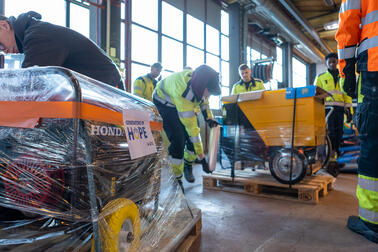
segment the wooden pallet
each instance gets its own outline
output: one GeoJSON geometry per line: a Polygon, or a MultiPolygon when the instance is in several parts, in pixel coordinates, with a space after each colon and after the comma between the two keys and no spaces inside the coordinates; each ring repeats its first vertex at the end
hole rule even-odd
{"type": "Polygon", "coordinates": [[[180,233],[178,233],[174,239],[173,239],[162,249],[159,251],[176,252],[176,251],[183,252],[192,252],[199,251],[200,242],[201,240],[202,218],[201,211],[198,209],[192,209],[193,218],[180,233]]]}
{"type": "Polygon", "coordinates": [[[230,174],[230,170],[219,170],[221,171],[216,171],[211,175],[203,175],[203,188],[206,189],[219,190],[247,194],[257,196],[295,201],[304,203],[315,204],[319,203],[319,197],[324,197],[332,190],[335,179],[331,176],[319,175],[307,176],[299,183],[291,186],[279,183],[266,171],[253,172],[250,170],[235,171],[235,177],[233,182],[230,174]]]}

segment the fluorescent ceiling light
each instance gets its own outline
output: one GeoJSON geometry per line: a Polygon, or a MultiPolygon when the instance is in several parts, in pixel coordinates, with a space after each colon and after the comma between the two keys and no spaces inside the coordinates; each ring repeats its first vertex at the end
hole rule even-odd
{"type": "Polygon", "coordinates": [[[334,21],[324,24],[324,29],[327,30],[333,30],[337,29],[339,25],[338,24],[338,20],[334,20],[334,21]]]}

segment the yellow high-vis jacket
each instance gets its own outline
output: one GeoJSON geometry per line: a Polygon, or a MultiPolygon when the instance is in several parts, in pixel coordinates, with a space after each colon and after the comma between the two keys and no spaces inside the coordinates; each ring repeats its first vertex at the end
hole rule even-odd
{"type": "Polygon", "coordinates": [[[262,80],[254,78],[251,78],[251,81],[248,83],[246,83],[241,80],[240,80],[236,83],[233,86],[231,94],[238,94],[253,91],[261,90],[265,90],[265,88],[262,80]]]}
{"type": "Polygon", "coordinates": [[[134,82],[133,93],[134,94],[147,100],[152,101],[152,94],[156,85],[157,81],[151,78],[149,74],[146,74],[148,75],[138,77],[134,82]]]}
{"type": "Polygon", "coordinates": [[[208,99],[204,100],[196,97],[190,85],[190,80],[192,76],[192,70],[184,70],[184,71],[175,73],[162,80],[157,83],[155,90],[153,94],[153,98],[166,106],[173,107],[177,109],[180,120],[183,124],[194,146],[195,151],[197,155],[203,154],[203,147],[200,135],[200,128],[198,127],[197,118],[195,111],[199,106],[206,120],[214,118],[209,108],[208,99]]]}
{"type": "Polygon", "coordinates": [[[316,78],[314,82],[314,85],[318,86],[330,93],[332,94],[332,97],[327,97],[325,103],[326,101],[326,105],[330,105],[347,107],[351,107],[352,105],[352,99],[343,91],[342,87],[344,82],[344,78],[339,78],[339,80],[335,85],[334,79],[332,75],[329,71],[324,72],[326,73],[319,74],[316,78]]]}

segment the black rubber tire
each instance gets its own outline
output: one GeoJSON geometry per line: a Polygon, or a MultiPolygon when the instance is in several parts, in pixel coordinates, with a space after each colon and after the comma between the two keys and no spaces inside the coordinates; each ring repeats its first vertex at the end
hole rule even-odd
{"type": "Polygon", "coordinates": [[[278,174],[275,170],[274,163],[277,157],[282,156],[283,152],[286,155],[291,155],[291,151],[290,149],[282,148],[283,149],[276,150],[271,153],[269,161],[269,168],[272,175],[276,180],[283,184],[295,184],[299,182],[305,177],[307,169],[307,164],[306,157],[301,153],[294,149],[293,156],[295,159],[297,156],[301,163],[302,167],[302,169],[297,177],[292,178],[291,182],[290,179],[285,179],[278,174]]]}
{"type": "Polygon", "coordinates": [[[265,84],[267,81],[267,66],[269,65],[263,65],[262,75],[263,79],[262,79],[265,84]]]}
{"type": "Polygon", "coordinates": [[[259,74],[259,79],[261,79],[264,83],[264,74],[263,76],[264,69],[264,65],[260,65],[259,74]]]}
{"type": "Polygon", "coordinates": [[[257,66],[256,64],[252,66],[252,77],[257,78],[256,76],[256,72],[257,66]]]}

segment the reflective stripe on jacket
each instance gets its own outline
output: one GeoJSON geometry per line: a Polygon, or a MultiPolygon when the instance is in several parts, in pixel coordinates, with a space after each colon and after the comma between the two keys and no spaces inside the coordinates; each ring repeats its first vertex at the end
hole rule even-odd
{"type": "Polygon", "coordinates": [[[358,198],[359,202],[359,214],[360,218],[366,221],[374,224],[378,224],[378,204],[377,206],[378,198],[378,178],[370,177],[359,174],[358,177],[358,184],[356,194],[358,198]]]}
{"type": "Polygon", "coordinates": [[[231,92],[232,96],[234,94],[238,94],[247,92],[261,90],[265,90],[265,88],[262,80],[254,78],[252,78],[250,82],[246,84],[241,80],[234,84],[231,92]]]}
{"type": "Polygon", "coordinates": [[[338,83],[334,84],[334,79],[332,75],[329,71],[324,72],[326,73],[319,74],[316,78],[313,84],[319,87],[320,87],[328,92],[332,94],[332,97],[327,97],[326,100],[327,105],[333,105],[344,106],[352,103],[352,99],[346,93],[342,91],[341,87],[343,86],[344,81],[343,77],[339,79],[338,83]],[[335,104],[330,104],[331,102],[335,104]]]}
{"type": "MultiPolygon", "coordinates": [[[[358,71],[378,71],[378,1],[366,0],[342,0],[339,16],[339,27],[336,35],[336,39],[338,43],[338,49],[340,69],[342,71],[346,64],[345,59],[354,58],[357,52],[358,59],[357,68],[358,71]]],[[[342,75],[344,77],[343,72],[342,75]]]]}
{"type": "Polygon", "coordinates": [[[134,82],[133,93],[134,94],[145,99],[152,101],[152,94],[154,90],[156,82],[156,81],[151,79],[148,74],[147,76],[142,76],[137,78],[134,82]]]}
{"type": "Polygon", "coordinates": [[[194,146],[195,151],[197,155],[203,154],[203,147],[200,135],[200,129],[197,122],[197,116],[195,112],[196,108],[200,107],[202,112],[206,114],[208,119],[212,119],[212,114],[208,106],[208,100],[203,101],[198,99],[195,95],[190,85],[188,85],[193,71],[191,70],[186,70],[171,75],[161,81],[159,81],[153,94],[153,98],[166,106],[176,107],[180,120],[183,124],[194,146]]]}

